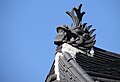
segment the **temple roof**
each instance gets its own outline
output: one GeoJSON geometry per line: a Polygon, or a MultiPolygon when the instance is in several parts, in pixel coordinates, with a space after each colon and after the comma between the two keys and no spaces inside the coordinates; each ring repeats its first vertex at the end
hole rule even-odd
{"type": "Polygon", "coordinates": [[[94,52],[95,50],[94,57],[91,57],[80,53],[76,54],[76,61],[89,75],[93,77],[106,78],[120,80],[120,54],[118,54],[111,52],[95,47],[94,48],[94,52]]]}
{"type": "Polygon", "coordinates": [[[55,39],[54,44],[57,45],[55,56],[55,59],[52,66],[50,71],[47,77],[45,82],[54,82],[55,80],[58,82],[60,79],[60,82],[99,82],[120,82],[120,54],[113,53],[94,46],[95,42],[96,44],[95,36],[96,38],[96,34],[93,34],[95,30],[96,29],[91,29],[92,25],[87,26],[87,23],[82,23],[82,18],[85,13],[86,12],[81,12],[81,8],[82,4],[80,4],[78,8],[76,8],[74,7],[71,12],[67,11],[66,13],[72,18],[74,25],[72,25],[69,27],[66,25],[62,25],[58,27],[57,28],[57,32],[58,34],[55,39]]]}

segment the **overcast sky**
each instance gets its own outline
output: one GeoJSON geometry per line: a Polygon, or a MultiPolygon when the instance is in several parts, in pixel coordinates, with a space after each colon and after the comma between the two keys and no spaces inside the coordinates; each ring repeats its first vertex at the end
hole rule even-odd
{"type": "Polygon", "coordinates": [[[65,13],[68,9],[70,12],[73,7],[77,7],[81,2],[83,5],[81,10],[86,12],[86,13],[83,18],[83,22],[87,22],[90,26],[92,23],[93,27],[91,28],[96,28],[96,32],[95,32],[97,35],[96,39],[97,41],[95,45],[96,46],[103,49],[114,52],[119,53],[120,53],[120,0],[0,0],[0,82],[44,82],[45,79],[51,67],[52,63],[54,59],[54,54],[56,46],[53,44],[55,36],[56,36],[56,27],[62,24],[65,24],[69,26],[72,22],[70,17],[65,13]]]}

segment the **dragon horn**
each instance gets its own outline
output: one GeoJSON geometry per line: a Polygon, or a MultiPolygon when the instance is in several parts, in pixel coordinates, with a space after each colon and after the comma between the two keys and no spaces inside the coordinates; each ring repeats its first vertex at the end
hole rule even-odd
{"type": "Polygon", "coordinates": [[[71,17],[73,21],[75,26],[79,26],[79,25],[82,20],[82,18],[85,13],[86,12],[82,12],[81,14],[81,10],[82,4],[80,4],[77,10],[75,7],[74,7],[71,12],[67,11],[66,13],[71,17]],[[75,12],[77,16],[74,15],[74,10],[75,12]]]}

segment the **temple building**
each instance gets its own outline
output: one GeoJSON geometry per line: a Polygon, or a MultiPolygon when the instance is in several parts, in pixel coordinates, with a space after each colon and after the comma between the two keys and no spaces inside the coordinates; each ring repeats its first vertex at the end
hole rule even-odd
{"type": "Polygon", "coordinates": [[[81,10],[82,4],[80,4],[78,8],[76,8],[74,7],[71,12],[67,11],[66,13],[72,18],[73,22],[69,28],[67,25],[61,25],[57,27],[57,36],[55,37],[54,44],[57,45],[56,51],[55,54],[55,58],[49,73],[48,72],[48,76],[46,78],[45,82],[120,82],[120,54],[115,53],[111,52],[95,47],[94,44],[96,43],[95,36],[96,38],[96,34],[94,34],[95,29],[91,29],[92,25],[87,25],[87,23],[82,23],[82,18],[85,13],[86,12],[81,12],[81,10]]]}

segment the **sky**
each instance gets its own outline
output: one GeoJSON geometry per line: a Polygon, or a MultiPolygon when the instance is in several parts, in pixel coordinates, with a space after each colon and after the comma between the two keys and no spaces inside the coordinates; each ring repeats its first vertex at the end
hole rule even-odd
{"type": "Polygon", "coordinates": [[[119,53],[120,53],[120,5],[120,0],[0,0],[0,82],[44,82],[45,79],[50,69],[54,59],[56,46],[54,44],[54,39],[57,33],[56,31],[56,27],[60,25],[65,24],[69,26],[72,22],[71,18],[64,12],[69,11],[74,7],[78,7],[78,6],[81,2],[83,5],[81,10],[86,12],[86,13],[83,18],[83,22],[87,22],[89,26],[90,25],[94,25],[91,27],[96,29],[95,33],[97,34],[96,40],[97,40],[95,46],[112,52],[119,53]]]}

